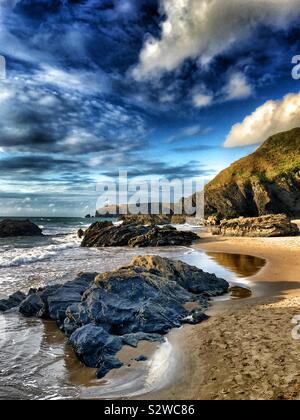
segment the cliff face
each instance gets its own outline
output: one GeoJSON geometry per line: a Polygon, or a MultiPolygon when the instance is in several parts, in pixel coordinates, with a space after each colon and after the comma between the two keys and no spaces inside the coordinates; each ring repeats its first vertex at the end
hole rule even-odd
{"type": "Polygon", "coordinates": [[[222,172],[206,186],[205,203],[205,216],[218,215],[223,218],[231,218],[241,216],[256,216],[270,214],[285,213],[292,217],[300,217],[300,128],[296,128],[290,131],[277,134],[271,137],[252,154],[234,163],[222,172]]]}

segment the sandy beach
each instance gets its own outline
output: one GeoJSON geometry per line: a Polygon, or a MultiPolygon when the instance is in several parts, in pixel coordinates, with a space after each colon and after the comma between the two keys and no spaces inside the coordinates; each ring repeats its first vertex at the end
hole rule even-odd
{"type": "Polygon", "coordinates": [[[209,233],[202,235],[202,241],[196,246],[208,252],[220,252],[250,255],[266,259],[266,265],[252,279],[254,288],[252,297],[248,299],[214,303],[209,313],[211,319],[199,325],[186,327],[170,335],[176,350],[179,366],[176,380],[174,384],[155,394],[148,394],[146,398],[182,399],[300,399],[300,341],[292,338],[292,329],[296,326],[292,324],[293,317],[300,315],[300,237],[276,238],[241,238],[213,237],[209,233]]]}

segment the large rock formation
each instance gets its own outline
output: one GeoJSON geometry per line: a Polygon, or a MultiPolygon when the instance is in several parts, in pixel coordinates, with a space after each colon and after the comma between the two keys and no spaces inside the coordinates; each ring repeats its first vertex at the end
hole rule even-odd
{"type": "Polygon", "coordinates": [[[109,370],[123,366],[115,355],[125,344],[136,347],[140,340],[161,341],[162,335],[168,332],[171,328],[178,327],[185,323],[198,323],[207,318],[204,312],[208,306],[209,298],[227,292],[229,285],[226,281],[182,262],[154,256],[135,257],[131,264],[114,271],[98,275],[92,274],[83,274],[74,280],[63,285],[53,285],[36,291],[32,289],[20,306],[20,311],[23,315],[39,317],[55,320],[60,328],[70,339],[70,343],[79,359],[88,366],[98,368],[97,377],[103,377],[109,370]],[[193,305],[186,305],[192,301],[193,305]]]}
{"type": "Polygon", "coordinates": [[[192,232],[182,232],[171,226],[157,227],[159,226],[148,226],[137,224],[123,224],[119,226],[115,226],[110,222],[107,221],[103,222],[97,222],[90,226],[86,231],[81,245],[84,247],[115,247],[119,246],[140,247],[178,246],[187,246],[192,244],[192,242],[198,240],[199,236],[192,232]]]}
{"type": "Polygon", "coordinates": [[[282,214],[270,215],[253,218],[245,218],[241,217],[236,219],[222,220],[219,226],[211,228],[214,235],[232,236],[261,237],[269,237],[292,236],[299,234],[299,229],[297,225],[291,222],[287,216],[282,214]]]}
{"type": "Polygon", "coordinates": [[[0,237],[7,237],[30,236],[42,236],[42,230],[36,225],[29,220],[23,220],[5,219],[0,222],[0,237]]]}
{"type": "Polygon", "coordinates": [[[216,215],[222,218],[232,218],[240,216],[254,216],[283,213],[295,218],[300,217],[300,127],[293,130],[275,135],[270,138],[252,154],[234,163],[228,168],[223,171],[205,187],[205,216],[216,215]]]}

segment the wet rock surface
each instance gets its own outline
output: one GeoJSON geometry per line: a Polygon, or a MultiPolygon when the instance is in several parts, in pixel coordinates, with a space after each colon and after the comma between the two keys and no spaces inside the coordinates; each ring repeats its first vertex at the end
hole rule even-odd
{"type": "MultiPolygon", "coordinates": [[[[80,274],[75,280],[62,285],[54,285],[36,290],[31,290],[27,296],[19,295],[19,300],[14,302],[14,306],[18,306],[21,313],[26,316],[32,316],[55,320],[60,328],[69,338],[70,343],[79,359],[87,366],[97,368],[97,375],[100,379],[109,371],[123,366],[116,356],[123,345],[137,346],[140,340],[155,341],[163,341],[163,335],[173,328],[188,323],[198,323],[207,318],[204,312],[208,306],[210,297],[219,295],[227,292],[229,285],[226,281],[182,262],[156,256],[135,257],[131,264],[114,271],[97,275],[93,273],[80,274]],[[193,302],[193,310],[186,309],[189,302],[193,302]]],[[[6,310],[6,302],[2,300],[2,310],[6,310]]]]}
{"type": "Polygon", "coordinates": [[[213,227],[212,231],[214,235],[233,236],[260,237],[270,237],[293,236],[298,235],[300,232],[298,226],[292,222],[287,216],[283,214],[271,215],[252,218],[244,218],[242,217],[234,219],[226,219],[221,221],[219,226],[213,227]]]}
{"type": "Polygon", "coordinates": [[[9,310],[19,305],[26,297],[27,296],[23,293],[21,292],[17,292],[13,294],[7,299],[1,299],[0,302],[0,311],[4,312],[9,310]]]}
{"type": "Polygon", "coordinates": [[[0,222],[0,237],[8,237],[31,236],[42,236],[42,230],[36,225],[29,220],[19,220],[9,219],[5,219],[0,222]]]}
{"type": "Polygon", "coordinates": [[[160,227],[151,225],[147,226],[140,224],[130,223],[132,224],[123,224],[119,226],[115,226],[112,222],[97,222],[90,226],[86,231],[83,238],[81,246],[84,247],[116,247],[120,246],[139,247],[181,246],[186,246],[191,245],[194,241],[199,240],[199,236],[192,232],[187,232],[179,231],[175,228],[171,226],[160,227]]]}

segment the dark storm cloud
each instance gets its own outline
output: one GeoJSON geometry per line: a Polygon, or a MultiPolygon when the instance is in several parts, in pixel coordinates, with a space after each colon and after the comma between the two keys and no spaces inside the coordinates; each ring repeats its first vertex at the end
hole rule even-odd
{"type": "Polygon", "coordinates": [[[0,160],[0,172],[3,177],[8,173],[23,174],[23,175],[27,173],[31,174],[38,173],[43,173],[51,171],[65,170],[75,168],[77,167],[77,162],[75,161],[63,159],[56,159],[49,156],[17,156],[5,158],[0,160]]]}

